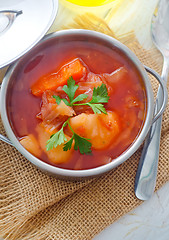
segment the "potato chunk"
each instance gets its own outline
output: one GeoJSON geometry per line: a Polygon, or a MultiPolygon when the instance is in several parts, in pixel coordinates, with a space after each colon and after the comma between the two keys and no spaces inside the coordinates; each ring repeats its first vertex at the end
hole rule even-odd
{"type": "Polygon", "coordinates": [[[34,136],[33,134],[29,134],[29,135],[23,137],[20,141],[20,142],[24,148],[37,157],[40,157],[41,153],[41,150],[39,146],[38,142],[34,136]]]}
{"type": "MultiPolygon", "coordinates": [[[[73,145],[74,147],[74,143],[73,142],[72,147],[71,149],[67,151],[63,151],[63,145],[65,144],[62,144],[51,150],[47,151],[46,148],[47,141],[49,140],[52,133],[50,134],[48,130],[47,130],[43,127],[40,125],[35,129],[37,130],[39,142],[40,146],[42,149],[46,154],[47,155],[50,162],[57,164],[68,162],[71,157],[74,150],[73,145]]],[[[70,140],[70,137],[66,135],[65,135],[68,141],[70,140]]]]}
{"type": "Polygon", "coordinates": [[[70,124],[74,131],[81,136],[90,139],[91,144],[92,142],[92,147],[95,149],[104,149],[108,147],[113,141],[118,134],[120,130],[119,124],[118,117],[115,112],[108,112],[108,114],[106,115],[102,113],[103,114],[87,114],[83,113],[70,119],[70,124]]]}

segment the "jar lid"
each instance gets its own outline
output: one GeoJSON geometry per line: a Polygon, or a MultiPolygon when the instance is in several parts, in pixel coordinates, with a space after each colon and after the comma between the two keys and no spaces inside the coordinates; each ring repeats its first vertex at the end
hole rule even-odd
{"type": "Polygon", "coordinates": [[[11,63],[20,57],[27,52],[37,43],[38,43],[48,30],[52,24],[56,16],[58,9],[58,0],[11,0],[5,1],[7,0],[1,0],[0,3],[0,68],[1,68],[11,63]]]}

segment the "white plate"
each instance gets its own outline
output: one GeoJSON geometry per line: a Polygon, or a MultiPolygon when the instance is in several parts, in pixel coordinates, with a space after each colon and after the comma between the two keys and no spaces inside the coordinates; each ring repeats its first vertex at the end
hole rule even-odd
{"type": "Polygon", "coordinates": [[[45,34],[48,30],[52,24],[56,16],[58,8],[58,0],[0,0],[0,68],[1,68],[11,63],[20,57],[32,48],[45,34]],[[8,23],[10,23],[6,14],[4,14],[4,11],[13,11],[22,11],[17,17],[14,13],[14,20],[12,24],[7,27],[8,23]]]}

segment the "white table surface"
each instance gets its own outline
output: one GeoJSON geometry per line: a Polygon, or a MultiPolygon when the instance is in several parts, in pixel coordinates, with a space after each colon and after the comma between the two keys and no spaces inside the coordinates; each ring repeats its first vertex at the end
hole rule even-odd
{"type": "Polygon", "coordinates": [[[151,240],[169,240],[169,181],[164,186],[155,193],[150,200],[146,201],[138,207],[121,218],[116,222],[111,225],[94,238],[93,240],[151,240]]]}

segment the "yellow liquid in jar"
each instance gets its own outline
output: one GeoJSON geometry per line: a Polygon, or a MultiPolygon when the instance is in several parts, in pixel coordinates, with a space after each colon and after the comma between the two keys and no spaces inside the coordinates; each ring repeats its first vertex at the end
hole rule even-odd
{"type": "Polygon", "coordinates": [[[116,0],[66,0],[74,4],[82,6],[92,7],[101,6],[112,2],[116,0]]]}

